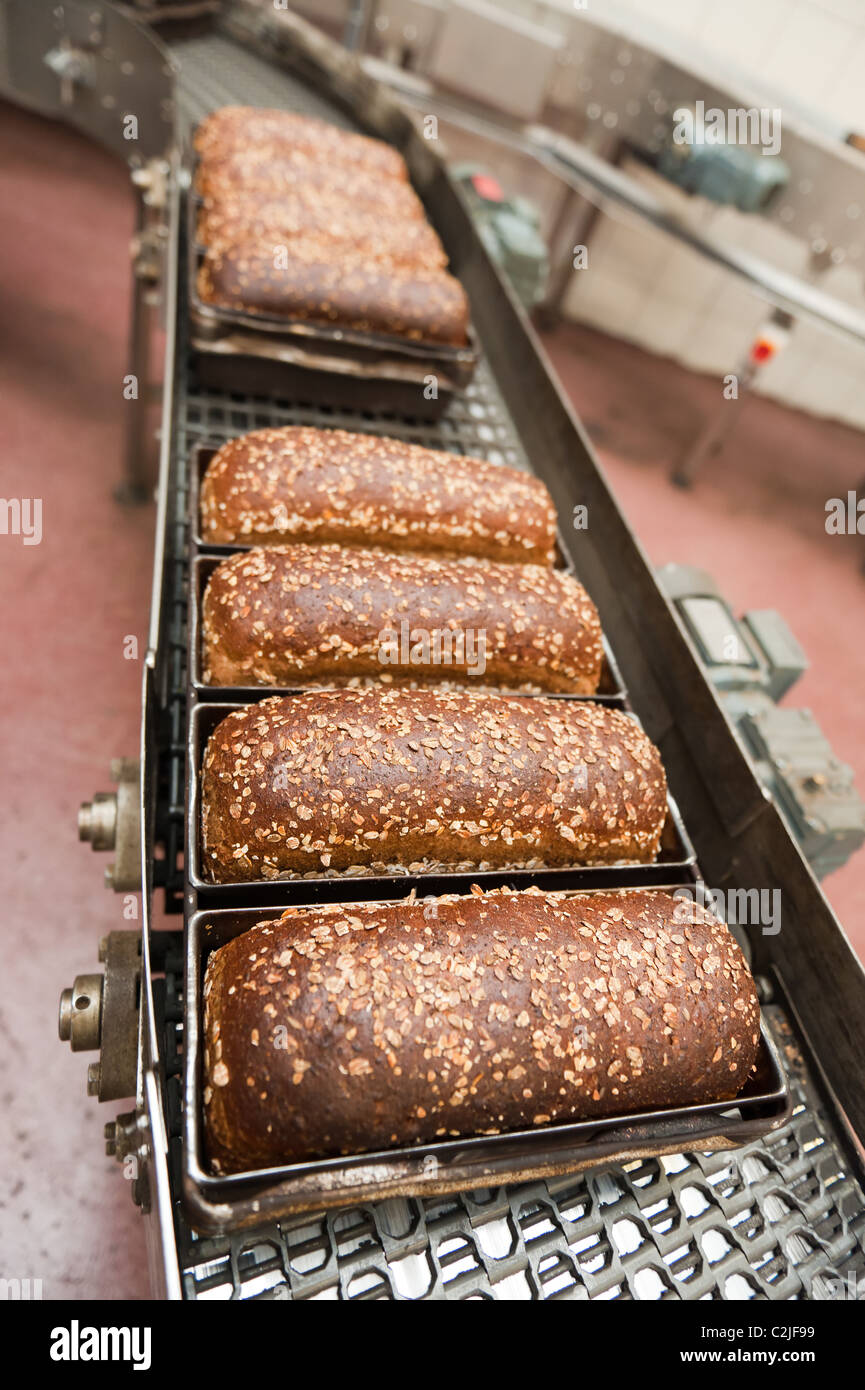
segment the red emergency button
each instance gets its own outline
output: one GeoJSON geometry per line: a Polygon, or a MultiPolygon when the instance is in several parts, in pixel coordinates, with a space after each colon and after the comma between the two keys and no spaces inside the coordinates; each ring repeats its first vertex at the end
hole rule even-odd
{"type": "Polygon", "coordinates": [[[777,350],[777,345],[773,342],[765,338],[759,338],[753,344],[751,350],[751,360],[757,363],[764,363],[773,357],[777,350]]]}
{"type": "Polygon", "coordinates": [[[502,202],[504,197],[502,188],[493,176],[485,174],[473,175],[471,180],[476,192],[487,201],[502,202]]]}

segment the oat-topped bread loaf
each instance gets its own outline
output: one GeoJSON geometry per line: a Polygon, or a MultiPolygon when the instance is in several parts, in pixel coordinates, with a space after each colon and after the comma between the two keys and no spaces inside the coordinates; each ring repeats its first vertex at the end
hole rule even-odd
{"type": "Polygon", "coordinates": [[[197,239],[204,252],[195,274],[196,291],[203,305],[427,344],[436,349],[468,345],[469,304],[461,285],[446,269],[447,257],[410,182],[403,157],[384,143],[348,133],[314,119],[266,109],[223,108],[204,120],[195,137],[198,160],[193,187],[203,202],[197,221],[197,239]]]}
{"type": "Polygon", "coordinates": [[[367,169],[350,165],[336,165],[307,150],[293,150],[277,155],[268,150],[250,147],[199,162],[194,179],[195,191],[204,198],[217,197],[241,191],[267,192],[272,196],[284,196],[302,186],[309,190],[338,191],[362,209],[402,220],[425,220],[425,214],[422,202],[409,183],[395,178],[383,177],[367,169]]]}
{"type": "Polygon", "coordinates": [[[459,281],[444,269],[407,265],[377,249],[345,243],[336,244],[315,234],[304,234],[281,244],[277,238],[208,247],[198,271],[197,288],[202,302],[246,312],[280,316],[305,322],[456,347],[466,345],[469,317],[467,297],[459,281]]]}
{"type": "Polygon", "coordinates": [[[516,469],[381,437],[301,426],[255,431],[224,444],[211,460],[201,485],[201,536],[205,543],[222,544],[311,541],[436,553],[472,555],[500,561],[551,564],[554,556],[556,516],[551,497],[541,481],[516,469]]]}
{"type": "Polygon", "coordinates": [[[404,160],[396,150],[383,141],[349,132],[317,118],[277,109],[228,106],[212,111],[197,127],[194,139],[195,149],[202,158],[217,158],[252,148],[276,154],[284,151],[301,150],[318,156],[328,163],[366,169],[378,175],[407,181],[408,173],[404,160]]]}
{"type": "Polygon", "coordinates": [[[310,190],[303,186],[281,197],[241,190],[205,202],[198,215],[197,237],[201,245],[215,248],[255,242],[273,247],[285,244],[290,254],[292,245],[300,245],[312,235],[320,246],[352,246],[372,259],[380,259],[395,265],[424,267],[428,270],[445,268],[447,256],[436,233],[427,222],[418,220],[400,221],[383,220],[377,211],[363,211],[337,191],[310,190]]]}
{"type": "Polygon", "coordinates": [[[744,956],[726,926],[698,905],[681,921],[676,900],[662,892],[631,891],[574,895],[500,892],[422,902],[366,903],[289,909],[278,921],[263,921],[213,953],[204,984],[205,1116],[210,1161],[221,1173],[480,1133],[494,1134],[580,1119],[733,1099],[748,1081],[759,1042],[759,1005],[744,956]]]}
{"type": "Polygon", "coordinates": [[[656,857],[666,816],[666,782],[658,751],[629,714],[587,703],[481,693],[373,689],[325,690],[271,698],[231,713],[213,730],[203,760],[201,791],[203,872],[215,882],[247,881],[328,872],[429,871],[442,866],[461,869],[652,861],[656,857]]]}
{"type": "Polygon", "coordinates": [[[225,558],[213,572],[204,591],[202,624],[204,679],[208,684],[291,686],[300,684],[359,683],[362,678],[395,683],[436,681],[587,694],[597,690],[604,655],[598,613],[584,588],[569,574],[541,566],[525,566],[347,548],[302,545],[257,548],[225,558]]]}

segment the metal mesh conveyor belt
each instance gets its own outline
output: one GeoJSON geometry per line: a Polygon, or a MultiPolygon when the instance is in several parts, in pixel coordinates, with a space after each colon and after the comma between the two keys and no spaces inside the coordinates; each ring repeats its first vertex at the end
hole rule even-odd
{"type": "MultiPolygon", "coordinates": [[[[737,1151],[647,1158],[586,1173],[434,1199],[396,1199],[275,1223],[232,1235],[196,1238],[177,1212],[177,1231],[184,1295],[188,1298],[383,1298],[782,1299],[839,1297],[839,1278],[861,1291],[865,1280],[865,1202],[781,1013],[771,1005],[767,1012],[775,1038],[784,1039],[796,1107],[790,1124],[766,1138],[737,1151]]],[[[179,1087],[172,1106],[179,1121],[179,1087]]],[[[169,1049],[177,1042],[169,1029],[169,1049]]]]}
{"type": "MultiPolygon", "coordinates": [[[[765,1139],[733,1152],[645,1159],[588,1173],[444,1198],[390,1201],[306,1217],[229,1236],[196,1238],[174,1202],[184,1295],[189,1298],[419,1298],[423,1297],[777,1299],[838,1296],[840,1278],[858,1277],[865,1297],[865,1196],[783,1012],[771,1005],[766,1015],[790,1074],[796,1107],[790,1123],[765,1139]]],[[[271,424],[310,423],[382,432],[527,468],[528,464],[487,364],[482,361],[472,389],[436,424],[202,391],[187,358],[185,318],[180,310],[175,426],[169,641],[170,767],[163,808],[169,896],[183,891],[175,868],[182,844],[185,777],[184,729],[186,462],[189,446],[201,438],[219,440],[271,424]]],[[[182,118],[188,126],[217,104],[233,103],[286,106],[349,125],[343,115],[301,84],[218,34],[175,42],[182,118]]],[[[179,1152],[182,944],[178,934],[168,948],[163,993],[165,1052],[176,1193],[179,1152]]]]}

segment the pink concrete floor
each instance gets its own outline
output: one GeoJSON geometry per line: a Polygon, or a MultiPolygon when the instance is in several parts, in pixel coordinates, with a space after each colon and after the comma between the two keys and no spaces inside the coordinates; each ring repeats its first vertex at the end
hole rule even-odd
{"type": "MultiPolygon", "coordinates": [[[[41,546],[24,547],[18,537],[0,536],[6,687],[2,724],[6,792],[0,813],[6,856],[2,945],[6,982],[0,1012],[7,1063],[3,1085],[3,1170],[9,1178],[0,1206],[1,1277],[42,1278],[46,1298],[144,1299],[148,1294],[142,1225],[116,1163],[102,1155],[102,1126],[121,1106],[99,1106],[84,1095],[87,1056],[74,1056],[55,1039],[58,992],[79,972],[95,969],[98,938],[121,923],[118,900],[100,885],[104,860],[76,841],[77,803],[107,783],[108,759],[138,748],[140,662],[123,660],[123,638],[137,634],[143,649],[149,603],[153,510],[124,511],[110,499],[120,469],[132,210],[123,168],[74,133],[0,106],[0,184],[6,209],[0,246],[0,381],[5,405],[0,494],[43,498],[44,534],[41,546]]],[[[865,777],[858,710],[865,666],[861,637],[865,597],[855,544],[820,535],[824,498],[861,480],[861,437],[754,401],[722,466],[690,495],[674,491],[663,477],[672,454],[686,444],[717,387],[594,334],[567,329],[548,339],[557,367],[583,413],[631,521],[657,563],[676,558],[715,571],[735,606],[776,605],[790,621],[814,663],[794,699],[811,705],[840,752],[865,777]]],[[[827,882],[830,897],[863,949],[863,860],[827,882]]]]}
{"type": "Polygon", "coordinates": [[[0,390],[4,404],[0,496],[43,499],[43,541],[28,547],[16,536],[0,536],[5,692],[2,723],[5,792],[1,820],[5,856],[2,945],[5,983],[0,1009],[5,1064],[2,1088],[5,1189],[0,1210],[1,1276],[42,1279],[45,1298],[148,1298],[143,1225],[117,1163],[103,1154],[102,1126],[123,1106],[101,1105],[85,1096],[87,1054],[74,1055],[56,1039],[58,993],[80,972],[95,970],[99,937],[121,926],[120,900],[100,885],[106,858],[76,841],[77,804],[108,783],[108,761],[113,754],[135,754],[138,742],[141,663],[123,659],[123,638],[134,633],[144,650],[152,557],[153,507],[125,512],[110,497],[120,470],[132,204],[123,167],[81,138],[46,122],[0,107],[0,181],[4,211],[0,248],[0,390]]]}

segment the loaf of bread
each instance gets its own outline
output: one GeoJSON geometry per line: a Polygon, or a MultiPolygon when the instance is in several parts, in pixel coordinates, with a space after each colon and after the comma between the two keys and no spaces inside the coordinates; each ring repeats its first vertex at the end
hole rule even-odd
{"type": "Polygon", "coordinates": [[[270,698],[231,713],[213,731],[204,753],[201,785],[203,872],[217,883],[351,872],[419,872],[651,861],[656,857],[667,812],[665,776],[658,751],[629,714],[588,703],[459,691],[371,688],[323,690],[270,698]]]}
{"type": "Polygon", "coordinates": [[[756,1062],[760,1008],[744,956],[726,926],[698,905],[681,921],[676,900],[661,891],[623,891],[573,895],[502,891],[475,896],[289,909],[278,920],[262,921],[210,955],[204,984],[205,1115],[208,1151],[213,1168],[222,1173],[477,1134],[497,1134],[575,1120],[735,1099],[756,1062]]]}
{"type": "Polygon", "coordinates": [[[316,238],[319,245],[333,245],[336,258],[339,246],[352,246],[373,259],[381,259],[396,265],[424,267],[429,270],[445,268],[447,256],[436,233],[427,222],[418,220],[400,221],[383,220],[379,214],[370,210],[364,211],[340,193],[306,189],[302,186],[288,195],[274,197],[266,193],[236,192],[207,200],[197,216],[197,239],[201,245],[213,248],[256,242],[273,246],[307,242],[310,237],[316,238]]]}
{"type": "Polygon", "coordinates": [[[217,110],[200,125],[194,139],[199,158],[193,185],[205,204],[199,213],[196,234],[204,253],[196,272],[196,290],[203,304],[434,345],[462,347],[468,343],[468,303],[460,282],[446,271],[447,257],[410,182],[404,159],[386,144],[340,130],[314,119],[276,110],[234,107],[217,110]]]}
{"type": "Polygon", "coordinates": [[[197,278],[198,294],[204,303],[251,313],[268,314],[304,322],[457,347],[466,345],[469,316],[468,302],[461,283],[447,271],[402,264],[379,249],[373,252],[354,244],[336,244],[316,235],[297,236],[286,242],[277,238],[206,247],[197,278]]]}
{"type": "Polygon", "coordinates": [[[242,191],[266,192],[273,196],[289,195],[299,187],[327,192],[337,190],[361,209],[402,220],[425,220],[425,214],[422,202],[409,183],[396,178],[382,177],[367,169],[344,165],[335,165],[306,150],[293,150],[277,155],[269,150],[250,147],[198,162],[193,187],[204,199],[242,191]]]}
{"type": "Polygon", "coordinates": [[[598,612],[583,587],[568,573],[541,566],[524,566],[346,548],[302,545],[257,548],[228,557],[217,566],[206,585],[202,608],[202,651],[205,683],[219,685],[359,684],[363,678],[397,684],[439,681],[540,691],[595,694],[604,657],[598,612]]]}
{"type": "Polygon", "coordinates": [[[294,150],[305,151],[331,164],[367,169],[376,175],[408,181],[408,172],[403,158],[393,147],[382,141],[344,130],[320,119],[278,109],[226,106],[212,112],[197,126],[193,146],[203,159],[213,159],[252,148],[277,154],[294,150]]]}
{"type": "Polygon", "coordinates": [[[554,556],[556,513],[546,486],[529,474],[475,458],[453,455],[388,438],[301,426],[255,431],[224,444],[212,458],[202,481],[200,499],[202,540],[215,545],[311,541],[446,554],[473,555],[499,561],[551,564],[554,556]]]}

